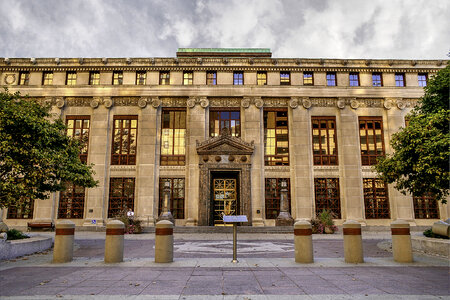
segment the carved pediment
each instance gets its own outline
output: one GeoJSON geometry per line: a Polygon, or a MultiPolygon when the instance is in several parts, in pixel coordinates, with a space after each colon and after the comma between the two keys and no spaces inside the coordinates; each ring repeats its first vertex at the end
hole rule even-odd
{"type": "Polygon", "coordinates": [[[249,143],[245,142],[239,138],[231,136],[226,127],[219,136],[210,138],[205,141],[201,143],[197,141],[197,153],[200,155],[208,155],[212,154],[217,155],[251,155],[254,150],[254,142],[249,143]]]}

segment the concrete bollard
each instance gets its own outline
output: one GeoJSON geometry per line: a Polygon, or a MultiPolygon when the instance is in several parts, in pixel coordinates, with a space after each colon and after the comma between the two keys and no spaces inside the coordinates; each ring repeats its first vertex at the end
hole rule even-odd
{"type": "Polygon", "coordinates": [[[123,262],[124,250],[124,235],[125,227],[124,223],[118,220],[114,220],[107,223],[106,228],[105,250],[104,255],[104,259],[105,263],[114,263],[123,262]]]}
{"type": "Polygon", "coordinates": [[[403,220],[397,220],[391,223],[392,242],[392,246],[394,261],[399,262],[412,262],[413,260],[412,248],[410,232],[410,227],[409,223],[403,220]]]}
{"type": "Polygon", "coordinates": [[[299,221],[294,224],[294,233],[295,255],[295,262],[300,263],[313,263],[314,260],[313,255],[312,234],[312,230],[311,223],[307,221],[299,221]]]}
{"type": "Polygon", "coordinates": [[[167,220],[163,220],[156,223],[155,234],[155,263],[164,263],[173,262],[173,223],[167,220]]]}
{"type": "Polygon", "coordinates": [[[75,225],[72,221],[64,220],[57,223],[55,227],[55,235],[53,257],[53,263],[60,263],[71,262],[73,258],[73,249],[74,241],[75,225]]]}
{"type": "Polygon", "coordinates": [[[362,240],[361,231],[361,224],[354,220],[349,220],[343,223],[343,231],[344,247],[345,263],[364,263],[362,240]]]}

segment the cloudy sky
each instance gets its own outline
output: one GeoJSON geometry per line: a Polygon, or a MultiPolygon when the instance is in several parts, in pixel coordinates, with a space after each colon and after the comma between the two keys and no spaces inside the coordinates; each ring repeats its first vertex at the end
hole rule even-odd
{"type": "Polygon", "coordinates": [[[446,0],[328,0],[146,0],[47,0],[0,0],[0,57],[174,57],[177,47],[262,47],[271,49],[274,57],[320,58],[386,58],[447,59],[450,48],[450,1],[446,0]]]}

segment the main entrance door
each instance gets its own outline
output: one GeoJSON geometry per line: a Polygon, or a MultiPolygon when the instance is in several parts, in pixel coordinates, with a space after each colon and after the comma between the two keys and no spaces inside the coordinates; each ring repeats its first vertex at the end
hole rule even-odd
{"type": "Polygon", "coordinates": [[[238,201],[237,178],[214,178],[212,183],[213,187],[213,194],[212,192],[213,200],[213,214],[214,226],[224,226],[222,219],[223,215],[238,215],[238,201]]]}

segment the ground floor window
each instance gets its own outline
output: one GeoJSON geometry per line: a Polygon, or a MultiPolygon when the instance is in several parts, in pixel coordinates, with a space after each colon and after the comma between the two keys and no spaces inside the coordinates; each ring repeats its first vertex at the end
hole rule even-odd
{"type": "Polygon", "coordinates": [[[184,219],[184,213],[185,207],[184,209],[185,189],[185,178],[160,178],[159,185],[159,205],[158,216],[162,211],[164,196],[164,191],[167,185],[169,193],[170,201],[170,210],[174,219],[184,219]]]}
{"type": "Polygon", "coordinates": [[[339,188],[339,178],[314,178],[315,194],[315,207],[316,215],[324,210],[329,210],[333,212],[336,218],[341,218],[341,210],[339,188]]]}
{"type": "Polygon", "coordinates": [[[34,200],[21,200],[20,202],[14,205],[9,206],[8,209],[7,218],[10,219],[32,219],[33,217],[34,205],[34,200]]]}
{"type": "Polygon", "coordinates": [[[282,187],[281,182],[287,182],[287,192],[289,207],[289,213],[291,209],[290,188],[290,182],[289,178],[265,178],[265,205],[266,219],[276,219],[280,212],[281,189],[282,187]]]}
{"type": "Polygon", "coordinates": [[[68,184],[65,191],[60,192],[60,197],[58,211],[58,218],[63,219],[82,219],[84,214],[85,192],[85,187],[77,186],[73,184],[68,184]]]}
{"type": "Polygon", "coordinates": [[[438,203],[434,197],[433,195],[425,195],[421,197],[413,197],[413,201],[415,218],[418,219],[439,219],[439,210],[438,203]]]}
{"type": "Polygon", "coordinates": [[[379,179],[371,178],[364,178],[363,181],[364,196],[365,214],[366,219],[389,219],[390,217],[389,200],[388,195],[387,184],[383,181],[379,179]]]}
{"type": "Polygon", "coordinates": [[[126,211],[130,207],[134,212],[134,205],[135,183],[135,178],[111,178],[110,181],[109,199],[108,212],[108,217],[112,218],[120,214],[121,211],[126,211]]]}

